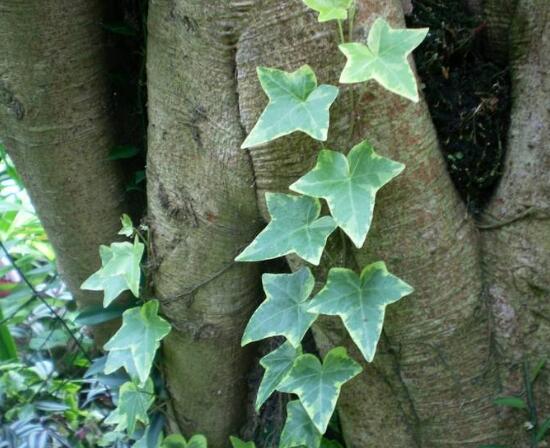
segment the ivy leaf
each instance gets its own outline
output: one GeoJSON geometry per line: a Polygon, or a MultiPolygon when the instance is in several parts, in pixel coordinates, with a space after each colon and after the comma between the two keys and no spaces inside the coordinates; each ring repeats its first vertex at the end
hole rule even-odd
{"type": "Polygon", "coordinates": [[[306,412],[320,433],[325,433],[331,417],[334,411],[341,387],[345,383],[360,373],[362,369],[359,364],[349,357],[344,347],[336,347],[327,353],[322,364],[316,357],[310,354],[304,354],[297,358],[291,370],[276,390],[283,392],[297,394],[306,412]]]}
{"type": "Polygon", "coordinates": [[[313,423],[299,400],[295,400],[287,403],[287,416],[285,424],[281,434],[280,443],[280,448],[306,447],[311,448],[319,448],[321,443],[321,434],[313,423]]]}
{"type": "Polygon", "coordinates": [[[351,7],[353,0],[304,0],[304,3],[310,8],[318,12],[319,12],[318,21],[320,22],[324,22],[332,20],[346,20],[348,16],[348,9],[351,7]]]}
{"type": "Polygon", "coordinates": [[[142,384],[146,382],[152,366],[155,354],[163,338],[169,333],[171,328],[170,324],[158,315],[159,301],[152,299],[139,308],[135,307],[124,312],[121,327],[109,341],[105,344],[104,349],[109,351],[104,372],[108,375],[121,367],[125,368],[131,378],[138,378],[142,384]]]}
{"type": "Polygon", "coordinates": [[[294,347],[287,340],[283,344],[273,351],[261,358],[260,364],[265,370],[263,377],[258,390],[255,405],[257,412],[275,390],[291,369],[295,361],[302,353],[301,346],[294,347]]]}
{"type": "Polygon", "coordinates": [[[256,448],[256,446],[254,442],[253,441],[245,442],[238,438],[233,436],[230,436],[230,441],[232,445],[233,448],[256,448]]]}
{"type": "Polygon", "coordinates": [[[317,316],[308,312],[308,305],[307,301],[313,289],[315,281],[309,268],[303,268],[292,274],[263,274],[262,279],[263,287],[266,294],[266,299],[258,308],[251,317],[245,330],[241,342],[243,346],[251,342],[278,335],[283,336],[295,347],[299,345],[303,337],[317,316]]]}
{"type": "Polygon", "coordinates": [[[134,228],[133,223],[129,215],[125,214],[123,214],[121,218],[121,223],[122,227],[119,231],[118,233],[119,235],[123,235],[128,237],[131,238],[134,232],[134,228]]]}
{"type": "Polygon", "coordinates": [[[327,238],[337,228],[334,221],[329,215],[319,218],[321,207],[319,200],[304,196],[298,196],[267,192],[266,197],[267,207],[272,219],[266,227],[256,238],[241,254],[237,256],[236,261],[243,261],[252,262],[276,258],[292,253],[296,254],[305,260],[315,265],[319,264],[327,238]]]}
{"type": "Polygon", "coordinates": [[[140,262],[144,252],[144,244],[140,243],[137,236],[133,243],[128,242],[116,243],[112,243],[110,247],[104,246],[100,246],[100,256],[102,264],[102,268],[93,274],[81,285],[81,289],[99,291],[104,290],[104,298],[103,303],[104,307],[108,307],[123,291],[130,289],[135,296],[139,298],[139,288],[141,276],[140,262]]]}
{"type": "Polygon", "coordinates": [[[392,29],[384,19],[379,18],[374,22],[367,39],[367,46],[361,43],[348,43],[342,44],[338,47],[348,59],[340,78],[340,83],[356,83],[374,79],[385,88],[390,91],[416,102],[419,100],[415,76],[407,60],[407,56],[423,41],[428,32],[428,28],[410,29],[392,29]]]}
{"type": "Polygon", "coordinates": [[[172,434],[165,438],[160,448],[207,448],[207,440],[204,436],[199,434],[194,436],[188,441],[182,436],[178,434],[172,434]]]}
{"type": "Polygon", "coordinates": [[[289,134],[295,131],[302,131],[317,140],[325,141],[327,137],[329,124],[329,108],[338,95],[338,88],[330,85],[317,86],[317,80],[314,72],[307,64],[291,73],[276,69],[264,67],[258,67],[257,72],[260,83],[269,100],[268,105],[261,115],[256,124],[242,145],[242,148],[250,148],[289,134]]]}
{"type": "Polygon", "coordinates": [[[348,157],[338,152],[323,149],[319,154],[316,166],[309,172],[289,187],[293,191],[317,198],[324,198],[327,202],[334,220],[352,240],[355,245],[359,248],[363,245],[371,224],[376,194],[380,188],[403,171],[404,165],[378,155],[367,141],[363,141],[352,148],[348,157]]]}
{"type": "Polygon", "coordinates": [[[141,422],[145,425],[149,425],[148,411],[154,401],[154,388],[152,380],[148,378],[143,388],[133,382],[127,382],[121,386],[119,394],[118,411],[119,415],[124,416],[126,421],[128,434],[132,435],[135,431],[137,422],[141,422]]]}
{"type": "Polygon", "coordinates": [[[348,269],[340,268],[334,268],[329,271],[328,279],[326,285],[313,299],[310,303],[310,311],[314,313],[340,316],[351,337],[367,361],[372,362],[383,325],[386,306],[413,292],[413,288],[395,276],[389,273],[383,262],[376,262],[364,268],[360,276],[348,269]]]}

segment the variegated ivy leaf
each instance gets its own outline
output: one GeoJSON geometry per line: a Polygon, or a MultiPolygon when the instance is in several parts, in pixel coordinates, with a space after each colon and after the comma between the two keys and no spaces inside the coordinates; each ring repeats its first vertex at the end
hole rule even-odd
{"type": "Polygon", "coordinates": [[[131,378],[138,379],[143,385],[149,376],[155,355],[161,341],[170,331],[171,327],[169,323],[158,315],[159,304],[157,300],[150,300],[140,307],[131,308],[123,313],[121,327],[109,341],[105,344],[104,349],[109,351],[105,367],[105,373],[109,374],[122,367],[126,369],[131,378]]]}
{"type": "Polygon", "coordinates": [[[317,164],[312,170],[290,186],[291,190],[314,197],[323,198],[327,201],[332,215],[336,222],[359,248],[363,245],[371,224],[376,194],[380,188],[403,171],[404,165],[378,155],[366,140],[352,148],[347,157],[338,152],[323,149],[319,154],[317,164]]]}
{"type": "Polygon", "coordinates": [[[128,434],[133,434],[136,428],[137,422],[141,422],[144,426],[149,424],[148,411],[155,399],[153,381],[149,378],[145,383],[143,388],[133,382],[124,383],[121,387],[119,393],[119,399],[117,408],[120,416],[125,416],[128,434]]]}
{"type": "Polygon", "coordinates": [[[125,214],[123,214],[120,219],[121,219],[121,223],[122,227],[119,231],[118,233],[119,235],[123,235],[129,238],[133,236],[134,232],[134,228],[133,223],[129,215],[125,214]]]}
{"type": "Polygon", "coordinates": [[[329,271],[328,279],[326,285],[314,298],[310,303],[310,312],[330,315],[336,315],[340,316],[351,337],[369,363],[373,360],[383,325],[386,306],[413,292],[412,287],[389,272],[383,262],[376,262],[364,268],[360,276],[348,269],[340,268],[334,268],[329,271]]]}
{"type": "Polygon", "coordinates": [[[318,140],[325,141],[327,137],[329,124],[329,108],[338,95],[338,88],[330,85],[317,86],[317,80],[314,72],[307,64],[291,73],[276,69],[263,67],[257,67],[258,77],[261,85],[269,99],[269,103],[261,115],[256,124],[242,145],[242,148],[250,148],[270,141],[296,131],[301,131],[318,140]]]}
{"type": "Polygon", "coordinates": [[[259,306],[250,319],[244,332],[241,342],[243,346],[251,342],[274,336],[284,336],[295,348],[299,345],[303,337],[317,316],[308,312],[308,305],[307,301],[314,287],[314,278],[309,268],[303,268],[292,274],[263,274],[262,279],[263,286],[267,299],[259,306]]]}
{"type": "Polygon", "coordinates": [[[318,22],[324,22],[332,20],[346,20],[348,16],[348,11],[352,5],[353,0],[304,0],[304,3],[310,8],[318,12],[318,22]]]}
{"type": "Polygon", "coordinates": [[[100,246],[100,255],[102,266],[98,271],[93,274],[81,285],[81,289],[98,291],[103,290],[104,294],[103,306],[107,307],[125,290],[130,289],[135,296],[139,298],[139,288],[141,275],[140,262],[144,252],[144,244],[140,243],[136,235],[133,244],[129,242],[113,243],[109,247],[105,246],[100,246]]]}
{"type": "Polygon", "coordinates": [[[291,369],[297,357],[302,354],[302,346],[294,347],[287,341],[270,353],[261,358],[260,364],[265,370],[262,380],[259,387],[256,399],[256,409],[258,412],[260,408],[276,389],[281,382],[286,376],[291,369]]]}
{"type": "Polygon", "coordinates": [[[253,441],[245,442],[238,438],[233,436],[230,436],[230,441],[232,445],[233,448],[256,448],[256,446],[254,442],[253,441]]]}
{"type": "Polygon", "coordinates": [[[326,430],[335,408],[340,391],[342,385],[360,373],[362,369],[359,364],[349,357],[344,347],[336,347],[327,353],[322,364],[315,355],[305,354],[297,358],[291,370],[277,388],[278,391],[297,394],[305,410],[319,432],[323,434],[326,430]]]}
{"type": "Polygon", "coordinates": [[[295,400],[287,403],[287,416],[285,424],[281,434],[280,443],[280,448],[292,448],[297,447],[318,448],[320,447],[322,435],[313,423],[299,400],[295,400]]]}
{"type": "Polygon", "coordinates": [[[292,253],[296,254],[305,260],[315,265],[319,264],[327,238],[337,228],[334,220],[329,216],[319,217],[321,210],[320,202],[312,197],[289,195],[277,193],[266,193],[267,207],[272,219],[266,227],[244,251],[236,257],[236,261],[252,262],[276,258],[292,253]]]}
{"type": "Polygon", "coordinates": [[[367,45],[360,43],[343,43],[338,47],[348,59],[340,78],[340,83],[356,83],[374,79],[385,88],[390,91],[416,102],[419,100],[416,79],[411,67],[406,57],[424,40],[428,32],[428,28],[410,29],[393,29],[383,18],[379,18],[374,22],[367,39],[367,45]]]}

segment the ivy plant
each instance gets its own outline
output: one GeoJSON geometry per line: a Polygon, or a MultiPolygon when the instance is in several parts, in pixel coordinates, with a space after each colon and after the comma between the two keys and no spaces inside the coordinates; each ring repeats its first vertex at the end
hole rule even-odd
{"type": "MultiPolygon", "coordinates": [[[[388,271],[384,262],[380,261],[366,266],[359,273],[343,267],[331,267],[325,284],[314,297],[310,298],[316,282],[310,268],[304,266],[290,274],[264,274],[262,278],[266,299],[252,315],[243,334],[242,345],[272,336],[282,336],[287,340],[259,361],[265,372],[256,397],[256,409],[260,408],[274,391],[294,394],[299,399],[288,402],[286,422],[281,435],[280,448],[303,447],[312,448],[340,446],[322,438],[336,406],[341,387],[361,373],[361,365],[350,356],[344,347],[335,347],[327,352],[322,362],[314,354],[302,352],[301,340],[319,315],[338,316],[367,363],[373,361],[382,330],[386,307],[414,292],[412,287],[388,271]]],[[[293,254],[313,265],[319,265],[328,237],[338,226],[358,249],[364,245],[372,221],[377,192],[405,169],[404,165],[380,155],[368,141],[360,141],[348,153],[322,148],[314,168],[288,187],[295,195],[267,192],[266,200],[270,221],[262,232],[237,256],[236,261],[255,262],[293,254]],[[326,201],[330,215],[323,214],[320,199],[326,201]]],[[[348,36],[352,36],[355,7],[353,0],[304,0],[305,4],[318,14],[318,22],[337,21],[341,42],[340,49],[348,59],[339,79],[343,84],[364,82],[373,79],[386,89],[413,101],[419,100],[416,79],[407,58],[426,36],[427,29],[395,29],[380,17],[373,23],[365,42],[344,42],[342,20],[350,19],[348,36]]],[[[316,76],[308,65],[288,74],[278,69],[259,67],[257,71],[260,83],[270,101],[243,144],[244,149],[267,143],[295,131],[301,131],[322,142],[328,136],[329,108],[338,95],[338,88],[324,85],[317,88],[316,76]]],[[[248,446],[232,442],[234,447],[248,446]]]]}
{"type": "Polygon", "coordinates": [[[87,309],[82,312],[80,321],[89,324],[96,324],[111,320],[120,316],[119,310],[123,309],[121,326],[104,346],[108,356],[94,368],[100,374],[109,375],[123,371],[123,377],[129,380],[123,381],[115,392],[117,397],[117,406],[107,417],[105,422],[115,426],[115,430],[110,436],[111,441],[121,440],[126,432],[126,438],[136,440],[133,446],[151,448],[166,447],[176,447],[207,448],[206,439],[200,435],[194,436],[188,443],[182,436],[174,435],[163,438],[161,428],[157,430],[151,426],[152,407],[157,398],[152,375],[154,361],[162,340],[171,331],[171,326],[159,313],[159,303],[156,299],[143,300],[141,288],[141,264],[147,243],[139,230],[135,228],[130,217],[124,214],[121,219],[122,227],[118,234],[130,238],[135,235],[133,242],[115,242],[108,246],[100,246],[101,268],[93,274],[82,284],[81,289],[104,291],[103,310],[87,309]],[[127,300],[116,306],[110,304],[128,290],[135,296],[133,301],[127,300]]]}
{"type": "Polygon", "coordinates": [[[376,194],[379,189],[403,171],[404,165],[376,154],[373,148],[366,140],[352,148],[347,157],[339,152],[328,150],[322,150],[319,154],[316,166],[312,170],[290,186],[291,190],[306,195],[326,200],[334,220],[337,224],[350,238],[358,248],[362,246],[366,238],[372,219],[376,194]]]}
{"type": "Polygon", "coordinates": [[[301,131],[318,140],[325,141],[327,137],[329,125],[329,108],[338,95],[338,87],[326,85],[318,86],[314,71],[308,65],[304,65],[294,72],[289,73],[276,69],[264,67],[258,67],[257,71],[260,82],[269,99],[269,103],[256,124],[242,145],[243,148],[250,148],[296,131],[301,131]]]}
{"type": "Polygon", "coordinates": [[[362,82],[373,79],[386,89],[413,101],[417,103],[419,99],[415,76],[409,63],[407,57],[425,38],[428,32],[428,28],[416,29],[393,29],[383,18],[377,18],[370,30],[366,45],[360,42],[344,43],[338,47],[347,58],[347,62],[340,77],[340,82],[345,84],[362,82]]]}
{"type": "MultiPolygon", "coordinates": [[[[388,271],[383,261],[367,265],[359,273],[344,267],[331,267],[325,285],[310,299],[316,283],[312,270],[305,265],[291,273],[264,274],[262,278],[265,300],[252,315],[242,336],[242,345],[273,336],[282,336],[286,341],[259,361],[265,372],[255,402],[257,411],[275,391],[292,394],[298,398],[288,403],[286,420],[280,439],[280,448],[337,448],[340,444],[323,438],[336,407],[341,388],[363,371],[361,365],[349,355],[344,347],[335,347],[327,351],[322,361],[310,353],[304,353],[301,343],[306,333],[320,315],[338,316],[367,363],[373,361],[382,330],[386,308],[414,291],[412,287],[388,271]]],[[[377,192],[403,171],[405,165],[379,155],[369,141],[360,141],[348,153],[322,148],[314,168],[288,187],[294,194],[266,192],[266,202],[271,221],[235,259],[240,262],[258,262],[292,254],[315,266],[319,265],[329,236],[339,227],[357,248],[363,247],[371,225],[377,192]],[[323,214],[321,199],[327,202],[329,214],[323,214]]],[[[125,214],[119,234],[135,240],[100,247],[101,268],[83,283],[82,288],[103,292],[105,308],[128,289],[139,303],[123,312],[121,329],[104,345],[108,352],[103,371],[108,374],[123,368],[129,379],[118,390],[118,404],[107,420],[136,440],[135,446],[149,446],[151,408],[155,401],[155,386],[151,378],[156,354],[162,340],[170,332],[170,324],[159,315],[159,302],[154,299],[145,300],[140,296],[141,262],[147,243],[125,214]]],[[[354,0],[303,0],[316,13],[319,22],[337,21],[341,44],[339,48],[348,59],[339,79],[343,84],[364,82],[373,79],[386,89],[413,101],[419,100],[416,79],[407,58],[426,36],[427,29],[395,29],[380,17],[373,23],[365,42],[344,42],[342,22],[349,19],[349,39],[353,34],[354,0]]],[[[322,142],[327,140],[330,121],[330,109],[339,94],[339,88],[331,85],[319,85],[314,71],[307,64],[292,72],[266,67],[257,67],[258,81],[270,101],[243,143],[242,148],[253,148],[298,131],[322,142]]],[[[161,435],[152,437],[154,448],[207,448],[206,438],[199,434],[188,440],[176,433],[165,438],[161,435]]],[[[255,448],[254,443],[230,437],[232,448],[255,448]]],[[[96,315],[86,315],[87,320],[102,321],[96,315]]],[[[119,316],[113,309],[107,309],[109,316],[119,316]]]]}

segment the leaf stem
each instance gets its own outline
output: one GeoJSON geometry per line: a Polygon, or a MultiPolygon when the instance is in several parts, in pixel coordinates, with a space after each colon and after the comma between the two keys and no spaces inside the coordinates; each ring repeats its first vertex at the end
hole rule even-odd
{"type": "Polygon", "coordinates": [[[338,20],[338,26],[340,41],[342,44],[346,42],[345,41],[343,30],[342,21],[340,20],[338,20]]]}
{"type": "Polygon", "coordinates": [[[349,21],[348,19],[349,25],[348,34],[348,38],[350,42],[353,40],[353,36],[354,22],[356,10],[356,1],[354,0],[350,9],[349,14],[349,21]]]}

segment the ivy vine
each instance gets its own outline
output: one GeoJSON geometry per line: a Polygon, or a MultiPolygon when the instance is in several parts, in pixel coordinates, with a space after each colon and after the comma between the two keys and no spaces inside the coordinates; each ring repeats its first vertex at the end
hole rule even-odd
{"type": "MultiPolygon", "coordinates": [[[[266,299],[252,315],[242,336],[242,345],[273,336],[283,336],[287,341],[259,361],[265,371],[256,398],[256,410],[276,391],[292,394],[298,398],[288,403],[286,422],[281,435],[280,448],[306,447],[313,448],[338,446],[323,437],[336,406],[341,387],[361,372],[361,365],[349,356],[344,347],[333,347],[322,360],[302,350],[301,341],[319,315],[339,316],[366,361],[372,362],[382,330],[386,307],[412,293],[413,288],[389,272],[383,261],[365,266],[360,273],[338,267],[330,269],[325,286],[311,298],[315,282],[311,268],[303,267],[292,274],[263,274],[262,281],[266,299]]],[[[311,265],[319,265],[329,235],[339,227],[358,249],[364,245],[371,223],[377,191],[402,172],[405,165],[379,155],[366,140],[354,145],[346,156],[342,152],[322,149],[314,168],[288,187],[296,194],[266,193],[266,201],[271,220],[265,228],[235,259],[240,262],[254,262],[295,254],[311,265]],[[321,216],[322,200],[327,203],[331,215],[321,216]]],[[[154,359],[162,339],[170,332],[170,324],[159,315],[159,302],[154,299],[144,301],[141,288],[141,262],[147,242],[125,214],[120,234],[135,239],[100,247],[101,268],[83,283],[82,289],[104,291],[104,308],[116,314],[111,304],[123,292],[129,290],[139,303],[123,312],[121,329],[103,346],[108,353],[103,370],[107,375],[121,368],[127,372],[130,380],[120,387],[117,408],[108,416],[108,422],[135,439],[135,447],[206,448],[207,442],[203,435],[195,435],[189,441],[180,435],[155,435],[151,445],[150,416],[155,399],[155,386],[151,378],[154,359]]],[[[344,84],[374,80],[386,89],[413,101],[419,100],[415,76],[406,58],[425,38],[428,29],[393,29],[384,19],[378,18],[371,27],[366,43],[344,42],[343,21],[349,20],[348,36],[351,40],[356,6],[354,0],[304,0],[305,4],[318,13],[318,22],[336,21],[341,42],[339,49],[348,59],[339,80],[344,84]]],[[[258,66],[258,79],[270,101],[241,147],[249,149],[297,131],[302,132],[319,141],[327,141],[330,119],[330,108],[340,91],[332,85],[319,85],[312,67],[305,65],[293,72],[258,66]]],[[[230,437],[233,448],[253,448],[255,444],[230,437]]],[[[97,323],[102,320],[88,313],[87,318],[97,323]]]]}
{"type": "MultiPolygon", "coordinates": [[[[301,340],[319,315],[339,316],[352,339],[367,362],[372,362],[382,330],[386,307],[413,292],[412,287],[388,271],[383,261],[365,266],[360,273],[337,267],[330,269],[325,286],[311,299],[315,280],[310,269],[306,266],[291,274],[263,274],[262,281],[266,299],[253,314],[244,332],[242,345],[271,336],[284,336],[287,341],[259,361],[265,370],[256,401],[257,410],[275,390],[292,394],[299,398],[288,403],[286,422],[281,435],[280,448],[306,447],[319,448],[324,444],[323,435],[335,410],[341,387],[361,372],[361,365],[351,358],[344,347],[334,347],[320,361],[316,356],[302,351],[301,340]]],[[[253,262],[295,253],[311,265],[318,265],[328,237],[338,226],[358,248],[363,246],[371,224],[377,191],[403,171],[405,165],[379,155],[366,140],[351,148],[347,156],[338,151],[322,149],[314,168],[288,187],[299,196],[266,192],[266,201],[271,220],[264,230],[237,256],[236,261],[253,262]],[[326,201],[331,215],[321,216],[320,198],[326,201]]],[[[305,4],[319,13],[318,22],[337,20],[341,42],[339,49],[348,59],[339,80],[343,84],[364,82],[372,79],[388,90],[416,102],[419,98],[415,76],[406,58],[426,37],[428,29],[393,29],[382,17],[376,20],[370,30],[366,44],[357,42],[345,43],[342,21],[355,15],[354,0],[304,0],[305,4]]],[[[257,70],[260,83],[269,99],[269,103],[243,144],[243,148],[252,148],[294,131],[301,131],[319,141],[326,141],[330,120],[329,108],[339,94],[336,87],[324,85],[318,86],[315,73],[306,65],[291,73],[261,66],[257,70]]]]}

